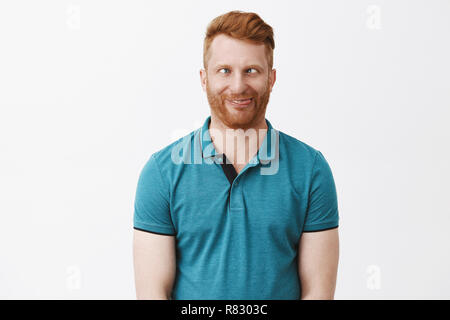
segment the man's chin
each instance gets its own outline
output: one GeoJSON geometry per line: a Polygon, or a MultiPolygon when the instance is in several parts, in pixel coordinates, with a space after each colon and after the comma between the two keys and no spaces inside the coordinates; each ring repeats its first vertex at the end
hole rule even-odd
{"type": "Polygon", "coordinates": [[[235,129],[246,129],[254,127],[256,125],[257,119],[259,119],[263,111],[255,107],[255,100],[251,104],[244,108],[237,108],[230,106],[226,102],[222,102],[219,106],[212,106],[211,109],[214,114],[218,117],[223,124],[230,128],[235,129]]]}
{"type": "Polygon", "coordinates": [[[227,112],[223,119],[221,119],[223,123],[229,127],[234,129],[243,128],[247,128],[251,127],[254,123],[255,117],[254,113],[242,112],[237,113],[235,112],[227,112]]]}

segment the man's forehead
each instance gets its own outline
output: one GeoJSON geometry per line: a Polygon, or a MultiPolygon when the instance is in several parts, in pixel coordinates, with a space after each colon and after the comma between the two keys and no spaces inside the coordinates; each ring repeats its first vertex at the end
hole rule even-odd
{"type": "Polygon", "coordinates": [[[256,44],[252,42],[237,39],[221,34],[214,38],[210,48],[210,65],[218,66],[219,65],[234,65],[243,66],[254,65],[262,67],[264,64],[266,59],[265,48],[264,44],[256,44]]]}

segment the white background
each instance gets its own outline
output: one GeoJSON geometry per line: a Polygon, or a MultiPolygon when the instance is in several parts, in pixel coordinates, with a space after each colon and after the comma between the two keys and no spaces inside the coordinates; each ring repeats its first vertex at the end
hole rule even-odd
{"type": "Polygon", "coordinates": [[[321,151],[331,166],[337,187],[340,216],[341,251],[335,299],[450,299],[450,211],[449,198],[450,128],[450,0],[388,1],[244,1],[190,1],[5,1],[0,4],[0,299],[135,299],[132,259],[132,224],[134,196],[139,172],[152,153],[200,126],[209,114],[209,106],[199,81],[204,33],[209,20],[231,10],[254,11],[273,27],[275,34],[274,66],[277,76],[266,116],[275,128],[293,136],[321,151]]]}

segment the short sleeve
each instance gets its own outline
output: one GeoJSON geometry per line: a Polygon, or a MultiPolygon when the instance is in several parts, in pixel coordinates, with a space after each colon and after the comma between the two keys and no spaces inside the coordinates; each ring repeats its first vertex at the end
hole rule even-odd
{"type": "Polygon", "coordinates": [[[338,227],[339,220],[337,196],[335,184],[331,169],[328,163],[321,152],[317,151],[312,171],[310,194],[309,192],[308,208],[304,225],[303,232],[321,231],[338,227]]]}
{"type": "Polygon", "coordinates": [[[163,178],[154,153],[145,165],[140,174],[137,187],[134,208],[134,214],[133,223],[135,229],[161,234],[172,235],[176,234],[170,215],[169,196],[169,186],[167,182],[163,178]]]}

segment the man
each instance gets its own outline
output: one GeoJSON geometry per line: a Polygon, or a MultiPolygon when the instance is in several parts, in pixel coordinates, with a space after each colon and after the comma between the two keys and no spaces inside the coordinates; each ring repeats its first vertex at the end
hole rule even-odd
{"type": "Polygon", "coordinates": [[[211,108],[211,114],[200,128],[153,154],[141,172],[136,193],[134,220],[134,259],[136,292],[139,299],[334,299],[339,254],[337,197],[333,177],[329,166],[321,152],[290,136],[274,129],[264,115],[276,77],[276,71],[273,67],[273,30],[255,13],[233,11],[216,18],[208,26],[204,44],[204,70],[200,71],[201,82],[211,108]]]}

